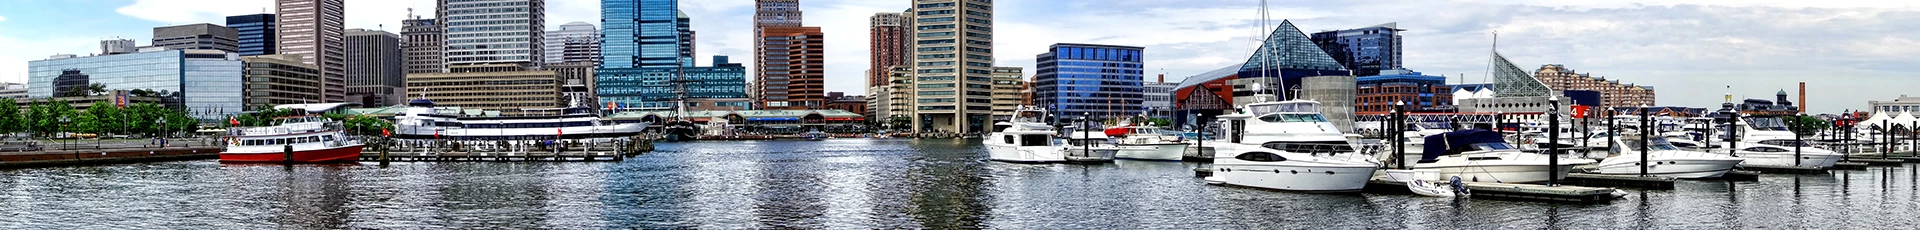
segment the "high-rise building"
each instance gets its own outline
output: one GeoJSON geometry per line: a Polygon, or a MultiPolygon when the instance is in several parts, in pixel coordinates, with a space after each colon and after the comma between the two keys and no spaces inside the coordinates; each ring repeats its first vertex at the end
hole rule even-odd
{"type": "Polygon", "coordinates": [[[555,72],[561,86],[562,99],[570,101],[576,98],[585,103],[593,103],[598,100],[594,95],[593,89],[595,86],[596,80],[594,76],[597,63],[589,62],[565,62],[561,63],[549,63],[542,66],[543,70],[550,70],[555,72]]]}
{"type": "Polygon", "coordinates": [[[348,94],[349,100],[370,107],[377,107],[401,104],[405,97],[405,84],[402,51],[399,41],[399,36],[385,31],[358,29],[348,29],[346,33],[348,44],[347,66],[348,94]]]}
{"type": "Polygon", "coordinates": [[[153,27],[152,46],[173,49],[200,49],[219,50],[229,52],[238,52],[238,31],[234,29],[223,26],[204,23],[161,27],[153,27]]]}
{"type": "MultiPolygon", "coordinates": [[[[699,67],[626,68],[612,69],[602,69],[597,78],[597,91],[602,101],[613,102],[621,109],[665,109],[677,106],[676,100],[683,97],[687,99],[747,99],[745,67],[737,63],[731,63],[726,56],[713,56],[713,66],[699,67]],[[622,97],[618,99],[608,99],[608,97],[622,97]]],[[[748,108],[750,101],[742,100],[730,101],[712,101],[712,103],[730,103],[721,105],[708,105],[688,104],[689,107],[707,107],[712,106],[742,108],[748,108]]]]}
{"type": "Polygon", "coordinates": [[[527,70],[527,62],[517,64],[472,64],[451,66],[448,73],[420,73],[408,75],[406,86],[407,94],[429,98],[438,106],[498,111],[503,115],[558,115],[532,111],[557,111],[555,110],[523,110],[527,109],[548,109],[561,107],[560,86],[555,71],[545,70],[527,70]]]}
{"type": "Polygon", "coordinates": [[[595,25],[584,22],[572,22],[560,26],[560,30],[547,31],[544,38],[543,63],[594,62],[598,60],[599,54],[600,35],[599,30],[595,25]]]}
{"type": "Polygon", "coordinates": [[[1380,75],[1382,71],[1402,68],[1402,44],[1399,32],[1404,30],[1397,28],[1397,23],[1387,23],[1367,27],[1342,30],[1317,32],[1312,34],[1310,39],[1321,49],[1347,69],[1352,70],[1354,76],[1369,76],[1380,75]]]}
{"type": "MultiPolygon", "coordinates": [[[[1560,64],[1548,64],[1540,67],[1533,75],[1541,84],[1554,91],[1566,91],[1570,90],[1599,92],[1601,96],[1599,106],[1608,107],[1624,108],[1656,105],[1654,87],[1627,83],[1623,84],[1617,79],[1608,79],[1604,77],[1594,77],[1586,73],[1577,73],[1574,69],[1568,68],[1560,64]]],[[[1496,93],[1501,89],[1496,88],[1496,93]]]]}
{"type": "Polygon", "coordinates": [[[59,85],[75,85],[82,86],[95,83],[103,85],[109,90],[149,90],[163,92],[169,99],[168,107],[186,109],[191,116],[205,120],[224,119],[224,115],[242,111],[242,79],[243,65],[235,53],[216,50],[181,50],[147,49],[142,52],[124,54],[81,57],[63,56],[56,58],[28,62],[29,96],[36,98],[54,97],[59,85]]]}
{"type": "MultiPolygon", "coordinates": [[[[678,79],[683,71],[690,75],[704,70],[687,70],[682,68],[694,66],[693,53],[693,34],[688,17],[678,9],[677,0],[622,0],[618,1],[601,1],[603,25],[600,65],[595,74],[595,92],[602,104],[611,103],[622,104],[621,108],[632,108],[636,106],[661,107],[675,105],[658,97],[662,94],[673,95],[677,91],[657,91],[665,89],[678,90],[682,87],[662,87],[675,85],[673,79],[678,79]]],[[[724,75],[726,71],[708,69],[718,75],[724,75]]],[[[739,88],[746,90],[744,78],[739,88]]]]}
{"type": "Polygon", "coordinates": [[[905,63],[906,57],[907,39],[903,32],[903,16],[899,13],[878,13],[870,17],[871,24],[870,29],[870,64],[867,79],[868,87],[878,87],[886,85],[887,67],[905,63]]]}
{"type": "Polygon", "coordinates": [[[405,64],[405,73],[437,73],[445,71],[444,46],[445,34],[436,19],[421,19],[416,17],[412,19],[403,20],[402,37],[403,57],[405,64]]]}
{"type": "Polygon", "coordinates": [[[445,61],[449,65],[527,62],[539,64],[544,54],[545,10],[544,0],[440,0],[437,9],[437,18],[445,30],[445,61]]]}
{"type": "Polygon", "coordinates": [[[314,65],[302,63],[302,59],[296,55],[286,54],[271,54],[242,57],[240,59],[244,64],[244,78],[243,87],[245,108],[259,109],[278,105],[312,103],[315,99],[311,97],[321,92],[321,83],[318,79],[319,69],[314,65]]]}
{"type": "Polygon", "coordinates": [[[992,104],[992,119],[997,122],[1010,120],[1014,112],[1021,104],[1023,96],[1021,92],[1025,84],[1023,68],[1019,67],[993,67],[992,104]]]}
{"type": "Polygon", "coordinates": [[[778,31],[768,31],[769,28],[795,28],[803,26],[802,13],[799,9],[799,0],[755,0],[754,33],[755,56],[754,60],[758,69],[749,91],[749,97],[756,102],[757,107],[766,109],[769,104],[784,104],[769,102],[784,101],[788,95],[783,95],[784,91],[768,92],[769,88],[778,89],[786,82],[779,75],[772,78],[782,80],[770,84],[766,81],[770,78],[767,74],[769,59],[778,57],[769,57],[769,50],[782,50],[787,47],[769,47],[769,45],[784,46],[784,41],[769,41],[769,36],[777,36],[790,33],[792,29],[785,29],[778,31]]]}
{"type": "Polygon", "coordinates": [[[912,67],[915,75],[913,92],[915,96],[913,126],[917,132],[966,133],[987,132],[990,109],[993,59],[993,4],[987,1],[942,0],[916,0],[907,21],[913,25],[910,34],[914,34],[912,67]]]}
{"type": "Polygon", "coordinates": [[[101,40],[101,55],[109,55],[131,53],[136,52],[136,44],[134,40],[117,38],[115,39],[101,40]]]}
{"type": "Polygon", "coordinates": [[[1133,116],[1142,113],[1143,94],[1143,47],[1060,43],[1052,45],[1047,53],[1037,56],[1035,82],[1036,106],[1042,106],[1062,117],[1081,116],[1086,113],[1098,118],[1133,116]]]}
{"type": "Polygon", "coordinates": [[[765,43],[756,46],[763,48],[756,53],[762,58],[758,62],[755,82],[758,86],[759,97],[755,99],[761,109],[818,109],[826,103],[824,63],[824,36],[819,27],[766,27],[760,29],[762,38],[765,43]]]}
{"type": "Polygon", "coordinates": [[[226,18],[226,26],[238,31],[238,53],[242,56],[247,56],[269,54],[275,54],[276,39],[275,14],[252,14],[248,15],[230,16],[226,18]]]}
{"type": "Polygon", "coordinates": [[[323,84],[318,102],[343,102],[345,98],[345,73],[344,0],[276,0],[276,52],[284,54],[296,54],[303,58],[303,63],[316,65],[320,70],[320,80],[323,84]]]}

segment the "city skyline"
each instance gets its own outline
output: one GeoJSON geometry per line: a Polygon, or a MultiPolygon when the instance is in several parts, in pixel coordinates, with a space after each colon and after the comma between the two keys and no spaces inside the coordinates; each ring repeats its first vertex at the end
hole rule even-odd
{"type": "MultiPolygon", "coordinates": [[[[1866,107],[1865,100],[1888,100],[1903,94],[1899,87],[1918,81],[1899,75],[1920,49],[1908,22],[1920,17],[1915,3],[1854,1],[1797,2],[1789,1],[1711,1],[1679,6],[1653,1],[1615,1],[1600,3],[1569,1],[1525,2],[1513,1],[1404,2],[1366,1],[1329,3],[1273,2],[1274,22],[1288,18],[1308,33],[1396,22],[1405,30],[1405,68],[1448,77],[1449,83],[1475,83],[1486,75],[1487,50],[1499,30],[1501,53],[1519,65],[1565,64],[1601,76],[1661,88],[1660,105],[1715,107],[1726,93],[1738,98],[1765,98],[1800,81],[1809,82],[1811,112],[1830,113],[1866,107]],[[1377,14],[1396,10],[1450,12],[1443,15],[1377,14]],[[1872,82],[1889,84],[1850,84],[1846,82],[1872,82]]],[[[1246,59],[1259,32],[1271,28],[1257,28],[1256,0],[1174,4],[1154,1],[1049,1],[1001,2],[996,8],[996,66],[1034,68],[1033,56],[1054,43],[1084,43],[1141,46],[1156,51],[1145,62],[1146,75],[1167,74],[1170,82],[1246,59]]],[[[272,1],[188,1],[144,0],[97,2],[30,2],[0,10],[0,48],[11,51],[0,55],[0,82],[25,82],[26,62],[57,54],[89,54],[97,51],[98,40],[117,37],[147,42],[151,27],[197,23],[222,24],[226,16],[273,12],[272,1]]],[[[716,55],[751,56],[753,1],[683,1],[681,5],[701,33],[697,58],[716,55]]],[[[865,47],[868,40],[868,19],[873,13],[901,11],[911,6],[910,1],[853,1],[807,0],[801,8],[809,13],[807,26],[822,26],[830,47],[865,47]]],[[[347,27],[397,32],[409,6],[418,12],[433,12],[432,0],[347,3],[347,27]]],[[[868,57],[863,49],[828,49],[828,91],[864,93],[868,57]]],[[[548,30],[573,21],[597,22],[598,1],[588,0],[548,0],[548,30]]]]}

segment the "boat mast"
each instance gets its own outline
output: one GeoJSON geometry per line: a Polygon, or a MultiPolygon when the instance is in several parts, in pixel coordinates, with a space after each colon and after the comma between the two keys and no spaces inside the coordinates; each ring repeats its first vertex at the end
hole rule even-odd
{"type": "MultiPolygon", "coordinates": [[[[1269,76],[1268,71],[1273,66],[1271,62],[1273,54],[1271,44],[1264,44],[1273,37],[1272,32],[1268,32],[1267,38],[1263,39],[1261,47],[1267,48],[1258,52],[1265,52],[1269,56],[1261,60],[1262,68],[1259,70],[1263,81],[1272,86],[1267,88],[1274,91],[1267,94],[1276,96],[1275,101],[1278,101],[1285,97],[1284,84],[1284,79],[1279,79],[1278,84],[1274,84],[1274,78],[1284,77],[1282,76],[1269,76]]],[[[1259,13],[1261,22],[1262,30],[1269,30],[1270,24],[1270,13],[1267,0],[1262,0],[1259,13]]]]}

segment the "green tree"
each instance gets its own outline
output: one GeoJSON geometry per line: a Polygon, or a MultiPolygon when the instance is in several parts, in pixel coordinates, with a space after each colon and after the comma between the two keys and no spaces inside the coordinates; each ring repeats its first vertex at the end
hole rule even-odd
{"type": "Polygon", "coordinates": [[[26,131],[27,121],[24,116],[16,101],[10,98],[0,98],[0,132],[9,135],[19,132],[26,131]]]}
{"type": "Polygon", "coordinates": [[[92,123],[88,124],[91,132],[104,133],[124,133],[123,129],[126,127],[120,124],[126,119],[120,119],[123,115],[120,109],[113,104],[106,101],[101,101],[91,104],[84,114],[93,118],[92,123]]]}
{"type": "Polygon", "coordinates": [[[30,107],[27,118],[31,120],[26,122],[29,129],[42,135],[48,135],[60,132],[65,124],[60,121],[61,118],[73,119],[74,113],[72,107],[63,100],[55,99],[37,103],[30,107]]]}
{"type": "Polygon", "coordinates": [[[1813,135],[1822,130],[1826,130],[1831,126],[1830,122],[1811,116],[1787,116],[1782,119],[1789,125],[1793,132],[1802,135],[1813,135]]]}

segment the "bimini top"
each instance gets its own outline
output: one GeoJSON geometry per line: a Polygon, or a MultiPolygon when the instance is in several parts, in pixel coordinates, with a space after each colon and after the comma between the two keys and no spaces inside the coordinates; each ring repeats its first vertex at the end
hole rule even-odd
{"type": "Polygon", "coordinates": [[[1439,134],[1425,137],[1425,142],[1421,162],[1430,162],[1435,160],[1440,156],[1456,154],[1463,152],[1470,148],[1473,144],[1484,143],[1502,143],[1504,146],[1504,141],[1499,133],[1481,129],[1470,129],[1439,134]]]}

